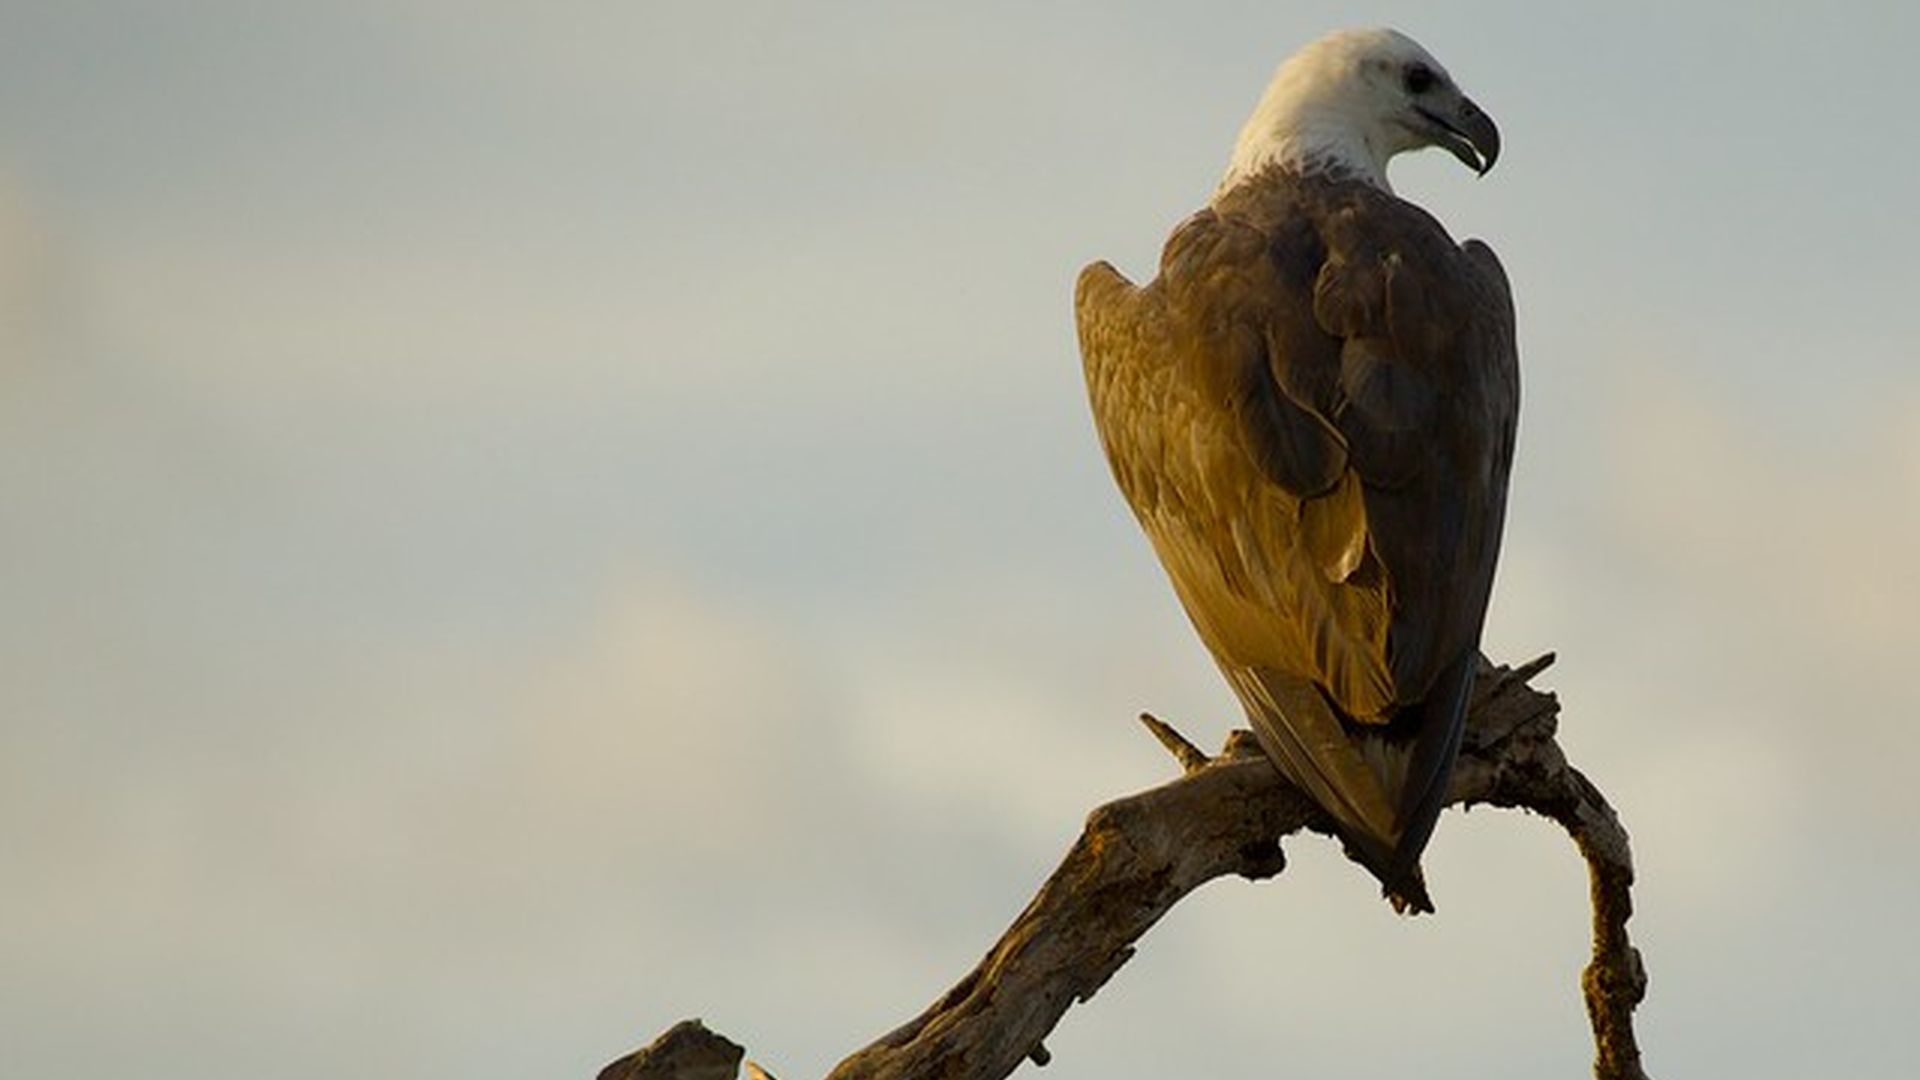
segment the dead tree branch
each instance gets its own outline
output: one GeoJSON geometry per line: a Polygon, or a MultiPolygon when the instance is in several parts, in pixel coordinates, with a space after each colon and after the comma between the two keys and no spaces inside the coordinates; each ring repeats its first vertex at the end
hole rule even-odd
{"type": "MultiPolygon", "coordinates": [[[[1254,880],[1276,876],[1286,865],[1278,840],[1304,828],[1331,835],[1331,823],[1313,802],[1282,778],[1244,733],[1235,733],[1219,756],[1208,758],[1163,722],[1141,718],[1184,768],[1181,778],[1097,808],[1060,866],[979,965],[918,1016],[842,1061],[827,1080],[1000,1080],[1026,1060],[1047,1063],[1043,1040],[1072,1004],[1088,1000],[1132,955],[1136,940],[1186,894],[1213,878],[1232,874],[1254,880]]],[[[1596,1041],[1595,1076],[1601,1080],[1646,1080],[1630,1020],[1647,986],[1644,968],[1627,934],[1633,876],[1627,834],[1602,794],[1566,760],[1555,739],[1559,702],[1526,683],[1553,661],[1550,654],[1514,669],[1483,664],[1448,802],[1516,807],[1546,815],[1566,828],[1589,866],[1593,912],[1593,955],[1581,982],[1596,1041]]],[[[641,1071],[651,1047],[610,1065],[601,1080],[707,1080],[714,1072],[641,1071]]]]}

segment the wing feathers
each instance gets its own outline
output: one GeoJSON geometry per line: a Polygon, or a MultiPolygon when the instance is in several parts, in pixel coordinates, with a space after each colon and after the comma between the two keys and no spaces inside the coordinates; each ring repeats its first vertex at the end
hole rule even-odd
{"type": "Polygon", "coordinates": [[[1411,482],[1432,453],[1431,428],[1438,397],[1431,376],[1399,358],[1386,338],[1349,338],[1342,351],[1341,389],[1346,400],[1340,415],[1340,427],[1350,446],[1355,468],[1373,488],[1397,488],[1411,482]]]}
{"type": "Polygon", "coordinates": [[[1293,494],[1304,498],[1324,494],[1348,472],[1347,443],[1340,430],[1325,416],[1296,403],[1268,373],[1265,354],[1255,353],[1236,365],[1237,390],[1229,399],[1250,458],[1275,482],[1293,494]]]}
{"type": "Polygon", "coordinates": [[[1250,702],[1249,718],[1257,739],[1286,775],[1300,784],[1350,833],[1363,839],[1368,852],[1384,863],[1393,850],[1399,833],[1395,808],[1378,775],[1357,748],[1316,687],[1306,678],[1269,668],[1231,671],[1228,677],[1244,701],[1250,702]]]}
{"type": "Polygon", "coordinates": [[[1391,890],[1419,905],[1418,855],[1433,824],[1454,759],[1500,532],[1517,399],[1511,300],[1497,260],[1482,244],[1457,247],[1425,212],[1363,185],[1279,175],[1243,186],[1181,224],[1167,242],[1156,281],[1138,289],[1103,262],[1086,268],[1076,287],[1076,316],[1094,414],[1117,481],[1153,544],[1197,630],[1231,682],[1270,757],[1332,814],[1358,853],[1391,890]]]}

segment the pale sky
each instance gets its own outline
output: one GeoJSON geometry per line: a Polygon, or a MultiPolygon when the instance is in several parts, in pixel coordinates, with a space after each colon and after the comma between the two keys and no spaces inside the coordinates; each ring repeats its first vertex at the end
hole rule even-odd
{"type": "MultiPolygon", "coordinates": [[[[1486,647],[1507,662],[1555,649],[1565,747],[1621,808],[1642,873],[1633,928],[1652,975],[1640,1031],[1654,1076],[1895,1078],[1920,1074],[1906,1016],[1920,996],[1915,851],[1920,510],[1920,249],[1912,55],[1920,9],[1898,4],[802,4],[373,2],[0,3],[0,1073],[10,1077],[581,1077],[684,1017],[701,1015],[785,1080],[812,1077],[922,1008],[975,962],[1063,853],[1088,809],[1175,772],[1131,717],[1148,708],[1212,746],[1238,718],[1106,474],[1085,408],[1069,308],[1074,273],[1096,257],[1146,278],[1168,228],[1205,199],[1272,68],[1298,45],[1338,25],[1394,24],[1423,42],[1503,126],[1503,160],[1482,180],[1437,153],[1396,163],[1399,192],[1500,252],[1517,291],[1526,400],[1509,530],[1486,647]]],[[[1488,810],[1444,816],[1426,862],[1439,914],[1402,921],[1324,840],[1297,838],[1275,883],[1217,882],[1181,905],[1092,1003],[1072,1010],[1050,1041],[1056,1077],[1584,1076],[1592,1050],[1577,986],[1587,947],[1584,870],[1560,832],[1542,820],[1488,810]]]]}

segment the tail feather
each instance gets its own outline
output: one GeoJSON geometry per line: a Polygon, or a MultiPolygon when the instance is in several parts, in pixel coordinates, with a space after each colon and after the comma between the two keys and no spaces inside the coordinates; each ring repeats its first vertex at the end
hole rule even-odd
{"type": "Polygon", "coordinates": [[[1272,669],[1244,669],[1227,673],[1247,709],[1256,738],[1277,767],[1331,815],[1351,854],[1378,879],[1397,910],[1419,912],[1433,910],[1418,863],[1441,810],[1460,743],[1475,654],[1472,650],[1445,670],[1425,700],[1405,706],[1386,726],[1364,726],[1343,722],[1316,687],[1306,679],[1272,669]]]}
{"type": "Polygon", "coordinates": [[[1428,842],[1446,799],[1448,786],[1462,740],[1466,709],[1473,681],[1478,649],[1468,649],[1442,672],[1424,701],[1405,707],[1394,723],[1412,728],[1412,740],[1401,795],[1399,818],[1403,825],[1393,870],[1417,872],[1419,856],[1428,842]]]}
{"type": "Polygon", "coordinates": [[[1255,737],[1281,772],[1315,799],[1339,823],[1343,834],[1370,856],[1379,856],[1382,862],[1394,847],[1396,811],[1378,775],[1364,757],[1318,689],[1305,678],[1268,668],[1232,670],[1227,675],[1244,702],[1255,737]]]}

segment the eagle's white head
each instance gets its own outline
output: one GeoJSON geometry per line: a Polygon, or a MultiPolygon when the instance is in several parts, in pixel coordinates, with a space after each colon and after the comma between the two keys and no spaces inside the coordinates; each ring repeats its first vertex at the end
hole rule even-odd
{"type": "Polygon", "coordinates": [[[1491,168],[1499,152],[1499,133],[1492,120],[1461,92],[1443,67],[1413,39],[1389,28],[1338,31],[1304,47],[1281,65],[1242,131],[1215,198],[1274,164],[1299,172],[1346,175],[1389,191],[1385,166],[1395,154],[1430,146],[1441,146],[1482,175],[1491,168]]]}

